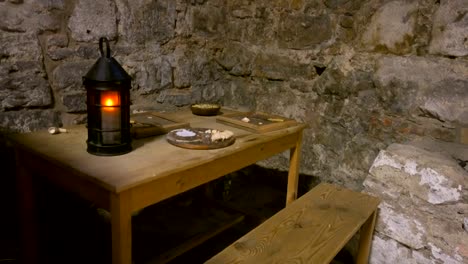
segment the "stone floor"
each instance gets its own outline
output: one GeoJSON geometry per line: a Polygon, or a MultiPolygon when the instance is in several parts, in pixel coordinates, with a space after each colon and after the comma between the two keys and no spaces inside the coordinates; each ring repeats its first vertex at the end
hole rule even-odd
{"type": "MultiPolygon", "coordinates": [[[[283,207],[285,199],[286,174],[268,171],[253,166],[231,175],[207,185],[150,207],[144,209],[133,217],[134,253],[135,264],[144,263],[150,264],[159,263],[158,256],[192,236],[222,225],[229,219],[241,215],[245,216],[242,221],[189,251],[173,259],[168,263],[202,263],[283,207]]],[[[44,238],[41,242],[41,250],[47,257],[47,264],[64,263],[110,263],[110,227],[107,212],[50,186],[43,186],[45,190],[38,201],[40,205],[40,235],[44,238]]],[[[16,219],[13,212],[0,222],[0,263],[18,263],[19,256],[16,219]]],[[[311,185],[317,184],[309,177],[303,177],[300,182],[303,187],[299,192],[303,192],[311,185]]],[[[340,263],[351,263],[345,254],[345,260],[340,263]]]]}

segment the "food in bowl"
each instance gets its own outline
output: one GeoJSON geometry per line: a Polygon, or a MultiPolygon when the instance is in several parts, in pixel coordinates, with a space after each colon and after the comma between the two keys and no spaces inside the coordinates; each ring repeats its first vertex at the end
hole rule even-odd
{"type": "Polygon", "coordinates": [[[221,108],[221,106],[217,104],[203,103],[197,103],[199,104],[195,104],[191,105],[191,109],[192,113],[196,115],[207,116],[217,115],[219,112],[221,108]]]}

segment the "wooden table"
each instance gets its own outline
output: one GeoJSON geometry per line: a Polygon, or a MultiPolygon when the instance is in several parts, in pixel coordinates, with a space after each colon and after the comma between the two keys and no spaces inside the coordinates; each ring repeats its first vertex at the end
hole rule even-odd
{"type": "Polygon", "coordinates": [[[36,263],[38,254],[36,242],[33,238],[36,232],[34,210],[34,187],[32,183],[33,177],[40,176],[68,191],[73,192],[111,212],[112,248],[112,264],[132,264],[131,247],[131,217],[133,212],[196,187],[286,150],[290,150],[290,162],[287,191],[286,205],[297,198],[298,171],[302,133],[305,126],[301,124],[267,133],[259,134],[217,123],[215,117],[206,117],[194,116],[188,110],[167,114],[172,118],[185,122],[189,122],[192,127],[202,127],[232,130],[237,141],[229,147],[212,150],[194,150],[184,149],[168,144],[164,135],[133,141],[134,151],[121,156],[107,157],[94,156],[86,152],[87,131],[84,125],[67,128],[69,133],[51,135],[44,131],[13,135],[8,138],[15,149],[17,164],[17,176],[19,185],[21,221],[25,253],[25,263],[36,263]]]}

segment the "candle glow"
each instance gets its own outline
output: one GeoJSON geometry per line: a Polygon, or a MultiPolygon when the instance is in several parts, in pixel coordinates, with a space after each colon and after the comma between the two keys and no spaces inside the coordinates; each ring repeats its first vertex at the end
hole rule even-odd
{"type": "Polygon", "coordinates": [[[103,105],[108,106],[114,106],[114,103],[112,99],[110,98],[109,98],[105,100],[105,104],[103,105]]]}
{"type": "Polygon", "coordinates": [[[119,95],[117,91],[105,91],[107,92],[102,92],[101,101],[101,105],[104,106],[111,107],[120,105],[119,104],[119,95]]]}
{"type": "Polygon", "coordinates": [[[102,109],[101,113],[103,136],[102,140],[104,144],[113,144],[120,143],[120,133],[112,132],[112,130],[117,130],[120,126],[120,120],[121,118],[119,105],[120,105],[119,95],[118,91],[103,91],[101,95],[101,109],[102,109]]]}

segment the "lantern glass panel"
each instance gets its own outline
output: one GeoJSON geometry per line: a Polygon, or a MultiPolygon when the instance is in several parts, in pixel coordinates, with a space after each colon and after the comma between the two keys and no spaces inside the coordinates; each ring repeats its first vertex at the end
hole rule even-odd
{"type": "Polygon", "coordinates": [[[100,108],[102,139],[102,144],[121,144],[121,109],[120,105],[121,100],[119,91],[114,91],[101,91],[100,96],[100,108]]]}

